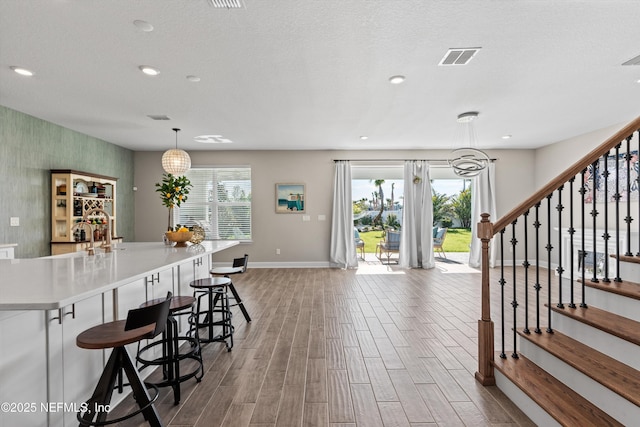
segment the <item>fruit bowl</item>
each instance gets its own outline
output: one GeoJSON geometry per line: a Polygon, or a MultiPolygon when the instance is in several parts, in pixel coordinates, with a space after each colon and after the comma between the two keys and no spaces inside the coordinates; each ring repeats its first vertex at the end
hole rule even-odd
{"type": "Polygon", "coordinates": [[[190,231],[167,231],[165,234],[168,240],[176,243],[175,247],[185,247],[187,246],[186,242],[188,241],[193,237],[193,233],[190,231]]]}

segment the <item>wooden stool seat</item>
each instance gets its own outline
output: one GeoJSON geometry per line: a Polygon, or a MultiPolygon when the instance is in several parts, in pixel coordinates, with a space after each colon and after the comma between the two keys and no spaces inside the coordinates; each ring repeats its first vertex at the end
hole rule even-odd
{"type": "Polygon", "coordinates": [[[208,277],[210,278],[196,279],[190,283],[190,287],[191,287],[197,290],[206,290],[210,288],[217,287],[227,286],[231,284],[231,279],[226,277],[208,277]]]}
{"type": "MultiPolygon", "coordinates": [[[[174,313],[191,307],[196,300],[193,296],[173,296],[171,302],[169,309],[170,313],[174,313]]],[[[160,303],[165,300],[163,298],[157,298],[144,303],[139,306],[141,308],[160,303]]]]}
{"type": "Polygon", "coordinates": [[[139,341],[148,337],[155,329],[155,323],[138,328],[126,331],[124,331],[126,320],[120,320],[95,326],[82,332],[77,336],[76,343],[78,347],[88,349],[100,349],[120,347],[132,343],[139,341]]]}

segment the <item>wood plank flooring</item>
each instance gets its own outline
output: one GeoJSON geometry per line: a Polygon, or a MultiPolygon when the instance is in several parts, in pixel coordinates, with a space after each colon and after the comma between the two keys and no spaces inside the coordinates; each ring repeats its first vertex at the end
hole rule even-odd
{"type": "MultiPolygon", "coordinates": [[[[240,312],[234,313],[235,347],[228,353],[220,342],[204,345],[205,375],[200,383],[190,380],[182,384],[182,402],[174,407],[171,389],[163,388],[156,406],[167,426],[324,426],[337,427],[414,426],[532,426],[532,422],[495,387],[482,387],[473,377],[477,367],[477,321],[480,316],[480,273],[448,262],[430,270],[403,270],[396,267],[363,263],[359,270],[321,269],[251,269],[233,279],[254,321],[246,323],[240,312]]],[[[113,411],[122,414],[131,408],[132,402],[127,399],[113,411]]],[[[121,424],[127,426],[146,425],[140,416],[121,424]]],[[[494,286],[495,299],[499,298],[499,286],[494,286]]]]}

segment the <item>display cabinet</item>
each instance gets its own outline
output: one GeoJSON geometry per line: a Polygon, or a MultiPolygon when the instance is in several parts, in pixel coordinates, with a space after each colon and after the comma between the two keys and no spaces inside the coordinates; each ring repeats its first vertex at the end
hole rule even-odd
{"type": "Polygon", "coordinates": [[[93,238],[95,246],[99,247],[106,239],[109,231],[113,242],[121,241],[117,234],[116,199],[117,178],[70,170],[51,170],[51,254],[54,255],[78,251],[88,246],[93,238]],[[88,226],[76,226],[84,219],[88,222],[88,226]]]}

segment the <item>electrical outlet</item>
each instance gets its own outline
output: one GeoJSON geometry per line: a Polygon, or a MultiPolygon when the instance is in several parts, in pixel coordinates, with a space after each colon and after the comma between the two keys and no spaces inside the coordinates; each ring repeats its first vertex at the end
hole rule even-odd
{"type": "Polygon", "coordinates": [[[19,217],[10,217],[10,226],[14,227],[19,226],[19,217]]]}
{"type": "Polygon", "coordinates": [[[279,248],[277,248],[276,251],[276,255],[280,255],[281,253],[279,248]]]}

